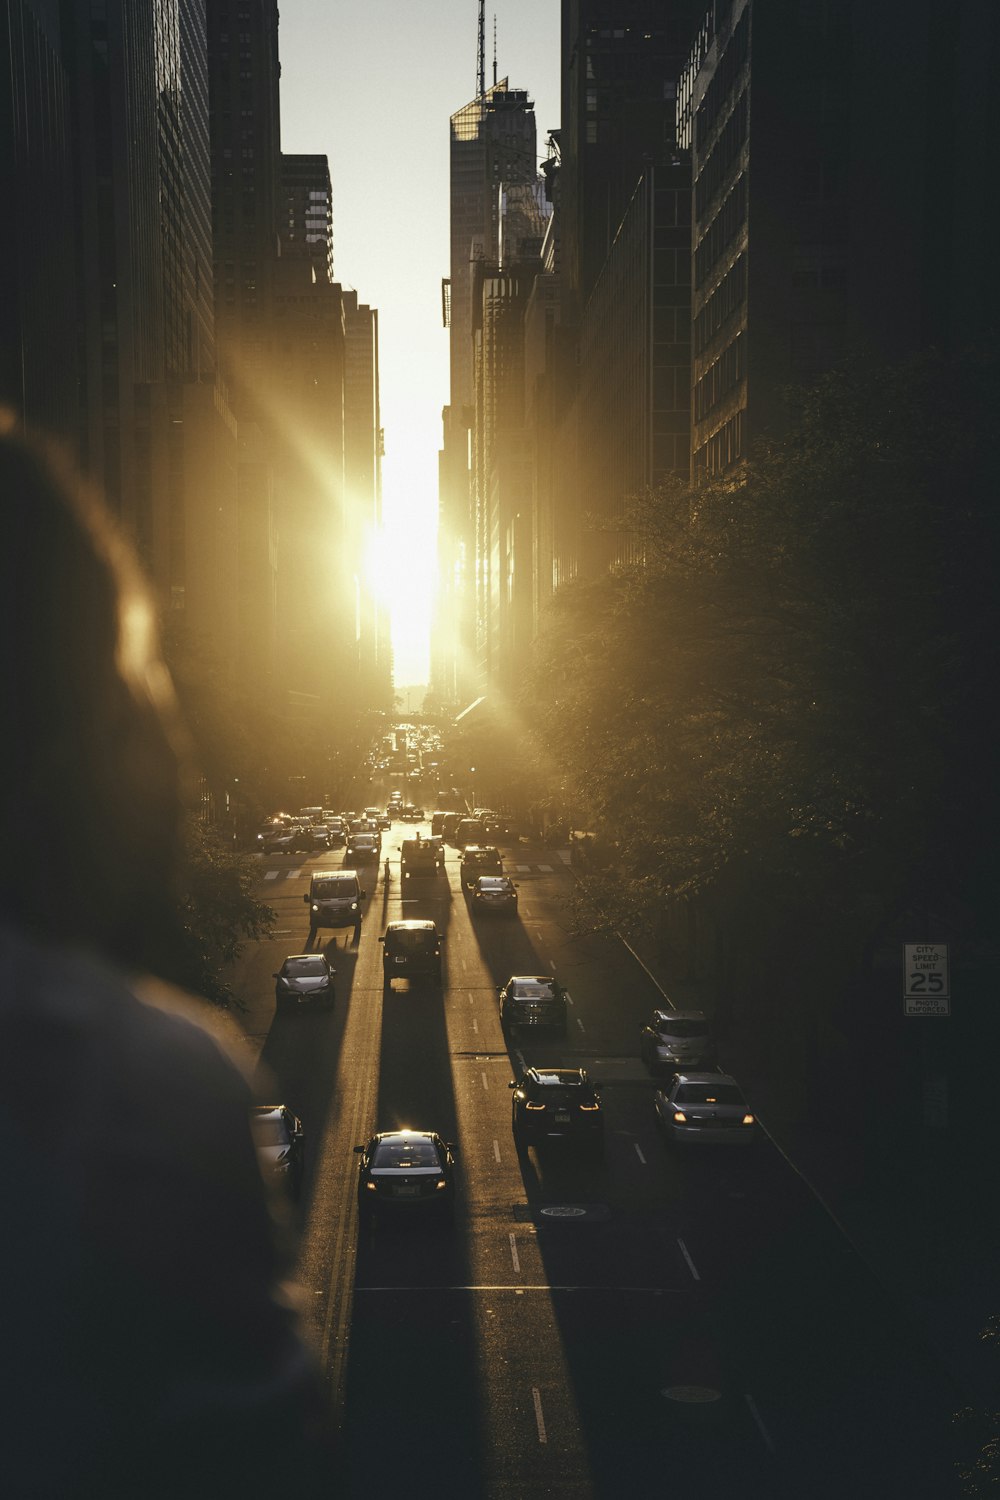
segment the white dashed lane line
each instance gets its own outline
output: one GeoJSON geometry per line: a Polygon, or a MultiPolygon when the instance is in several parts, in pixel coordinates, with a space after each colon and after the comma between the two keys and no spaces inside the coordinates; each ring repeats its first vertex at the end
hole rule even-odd
{"type": "Polygon", "coordinates": [[[539,1390],[536,1388],[532,1388],[532,1395],[535,1412],[536,1423],[539,1443],[545,1444],[547,1439],[542,1404],[539,1390]]]}
{"type": "Polygon", "coordinates": [[[481,1073],[482,1082],[484,1090],[488,1090],[488,1080],[485,1071],[481,1073]]]}
{"type": "Polygon", "coordinates": [[[494,1139],[493,1142],[493,1150],[496,1162],[500,1164],[501,1156],[500,1149],[498,1140],[494,1139]]]}
{"type": "Polygon", "coordinates": [[[768,1451],[773,1454],[775,1450],[773,1441],[765,1425],[752,1396],[748,1392],[744,1399],[761,1437],[768,1451]]]}
{"type": "Polygon", "coordinates": [[[264,879],[267,880],[273,880],[277,878],[280,872],[276,870],[265,872],[264,879]]]}
{"type": "Polygon", "coordinates": [[[634,1149],[640,1161],[643,1165],[647,1164],[647,1160],[638,1142],[634,1142],[634,1149]]]}
{"type": "Polygon", "coordinates": [[[682,1238],[678,1238],[677,1242],[694,1280],[700,1281],[700,1275],[686,1246],[682,1238]]]}
{"type": "Polygon", "coordinates": [[[479,1031],[478,1022],[475,1017],[472,1018],[472,1024],[474,1032],[478,1034],[479,1031]]]}
{"type": "Polygon", "coordinates": [[[580,1030],[584,1033],[585,1029],[583,1022],[577,1016],[576,1023],[580,1030]]]}
{"type": "Polygon", "coordinates": [[[516,1274],[520,1274],[520,1266],[515,1237],[514,1233],[510,1233],[509,1236],[510,1249],[513,1269],[516,1274]]]}

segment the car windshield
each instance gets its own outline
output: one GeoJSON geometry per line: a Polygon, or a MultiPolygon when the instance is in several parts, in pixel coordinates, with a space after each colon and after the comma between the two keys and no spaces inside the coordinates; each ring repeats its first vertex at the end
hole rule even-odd
{"type": "Polygon", "coordinates": [[[677,1104],[710,1104],[740,1106],[744,1105],[743,1097],[738,1087],[732,1084],[686,1084],[679,1088],[675,1098],[677,1104]]]}
{"type": "Polygon", "coordinates": [[[437,1150],[433,1141],[425,1137],[384,1140],[379,1142],[375,1149],[372,1162],[374,1168],[396,1168],[431,1167],[440,1165],[437,1150]]]}
{"type": "Polygon", "coordinates": [[[654,1022],[654,1027],[663,1038],[677,1038],[686,1039],[707,1037],[709,1033],[709,1027],[707,1021],[689,1019],[667,1018],[657,1017],[654,1022]]]}
{"type": "Polygon", "coordinates": [[[552,981],[538,980],[523,980],[514,982],[512,993],[518,998],[552,998],[554,994],[554,985],[552,981]]]}
{"type": "Polygon", "coordinates": [[[279,1115],[252,1116],[251,1127],[255,1143],[258,1147],[279,1146],[285,1146],[289,1144],[289,1134],[283,1118],[279,1115]]]}
{"type": "Polygon", "coordinates": [[[346,897],[354,894],[354,876],[334,877],[317,882],[313,891],[314,896],[320,899],[328,899],[340,897],[346,897]]]}
{"type": "Polygon", "coordinates": [[[282,970],[286,977],[310,977],[325,976],[327,972],[327,963],[321,956],[311,956],[286,960],[282,970]]]}
{"type": "Polygon", "coordinates": [[[370,833],[357,833],[352,836],[352,842],[355,846],[362,847],[373,847],[375,842],[374,835],[370,833]]]}
{"type": "Polygon", "coordinates": [[[479,890],[490,893],[500,893],[507,892],[511,887],[511,883],[507,878],[501,877],[479,877],[479,890]]]}

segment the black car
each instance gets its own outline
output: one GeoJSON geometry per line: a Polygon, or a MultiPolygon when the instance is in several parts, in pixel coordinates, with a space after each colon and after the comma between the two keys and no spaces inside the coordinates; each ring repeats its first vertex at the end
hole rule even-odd
{"type": "Polygon", "coordinates": [[[550,1140],[566,1139],[589,1147],[597,1153],[603,1148],[604,1125],[601,1098],[594,1083],[583,1069],[553,1069],[531,1068],[526,1071],[519,1081],[510,1081],[509,1088],[514,1091],[512,1103],[512,1130],[518,1148],[550,1140]]]}
{"type": "Polygon", "coordinates": [[[318,953],[307,953],[287,956],[280,969],[274,974],[276,1007],[279,1014],[313,1008],[332,1009],[335,997],[334,972],[324,954],[318,953]]]}
{"type": "Polygon", "coordinates": [[[385,934],[378,940],[384,945],[383,960],[384,987],[389,988],[394,978],[428,979],[440,985],[442,974],[442,959],[441,950],[443,939],[432,920],[409,919],[389,922],[385,934]]]}
{"type": "Polygon", "coordinates": [[[511,977],[505,986],[499,989],[499,1016],[502,1027],[506,1029],[520,1028],[551,1029],[565,1033],[567,1024],[566,992],[554,977],[538,975],[520,975],[511,977]]]}
{"type": "Polygon", "coordinates": [[[377,1214],[434,1213],[450,1219],[453,1213],[454,1195],[454,1147],[435,1132],[403,1130],[377,1133],[364,1145],[354,1146],[355,1153],[360,1155],[358,1190],[359,1213],[363,1223],[377,1214]]]}
{"type": "Polygon", "coordinates": [[[483,875],[477,878],[472,889],[471,900],[471,909],[474,914],[492,913],[516,915],[518,908],[517,888],[514,881],[506,876],[483,875]]]}
{"type": "Polygon", "coordinates": [[[465,889],[471,889],[480,875],[500,875],[504,872],[501,854],[495,846],[471,844],[464,847],[461,855],[460,868],[461,879],[465,889]]]}
{"type": "Polygon", "coordinates": [[[292,1197],[299,1197],[304,1166],[304,1132],[301,1121],[285,1105],[258,1105],[251,1109],[251,1129],[262,1174],[268,1182],[278,1185],[289,1192],[292,1197]]]}

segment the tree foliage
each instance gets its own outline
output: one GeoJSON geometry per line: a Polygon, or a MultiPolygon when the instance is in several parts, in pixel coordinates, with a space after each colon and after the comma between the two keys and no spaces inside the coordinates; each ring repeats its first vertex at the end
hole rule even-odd
{"type": "Polygon", "coordinates": [[[169,979],[220,1004],[230,1004],[233,998],[224,970],[240,956],[247,942],[266,938],[277,920],[274,910],[254,896],[259,877],[259,865],[251,856],[238,851],[211,825],[193,814],[186,819],[178,931],[171,954],[169,979]]]}
{"type": "Polygon", "coordinates": [[[935,357],[887,370],[838,372],[796,398],[796,419],[786,438],[760,449],[739,475],[664,486],[637,502],[630,520],[643,548],[643,564],[561,591],[540,637],[524,707],[607,836],[620,846],[627,901],[636,917],[683,895],[699,895],[749,930],[839,925],[861,942],[904,902],[974,901],[997,818],[992,772],[997,630],[995,567],[997,520],[989,433],[997,395],[996,362],[972,356],[952,363],[935,357]]]}

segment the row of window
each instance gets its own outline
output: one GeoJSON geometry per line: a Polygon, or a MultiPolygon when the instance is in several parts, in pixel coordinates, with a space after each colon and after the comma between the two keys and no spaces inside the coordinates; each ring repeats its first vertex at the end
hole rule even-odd
{"type": "Polygon", "coordinates": [[[745,337],[741,332],[732,343],[727,346],[696,384],[694,390],[694,415],[696,421],[702,421],[740,382],[746,374],[745,337]]]}
{"type": "Polygon", "coordinates": [[[695,289],[701,290],[718,261],[740,231],[746,220],[747,208],[747,182],[745,174],[741,174],[728,194],[695,251],[695,289]]]}
{"type": "Polygon", "coordinates": [[[741,253],[699,312],[694,322],[694,350],[697,355],[703,353],[721,328],[731,316],[745,301],[747,289],[747,259],[745,253],[741,253]]]}
{"type": "Polygon", "coordinates": [[[695,129],[697,149],[701,151],[712,133],[728,98],[749,55],[749,29],[750,11],[748,7],[743,13],[722,55],[697,111],[695,129]]]}
{"type": "Polygon", "coordinates": [[[713,198],[723,185],[747,139],[748,121],[748,90],[744,89],[737,101],[698,177],[695,190],[695,213],[697,218],[701,219],[713,198]]]}
{"type": "Polygon", "coordinates": [[[736,463],[745,455],[745,411],[741,408],[734,413],[720,427],[694,454],[694,470],[706,470],[711,473],[721,473],[736,463]]]}

